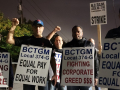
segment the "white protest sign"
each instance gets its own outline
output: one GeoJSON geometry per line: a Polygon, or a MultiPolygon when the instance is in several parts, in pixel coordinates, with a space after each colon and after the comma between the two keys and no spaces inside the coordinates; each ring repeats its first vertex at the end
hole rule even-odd
{"type": "Polygon", "coordinates": [[[98,78],[99,76],[98,86],[108,88],[120,89],[120,39],[105,39],[103,43],[103,50],[101,55],[100,66],[99,73],[98,78]]]}
{"type": "Polygon", "coordinates": [[[9,70],[10,58],[10,54],[7,52],[4,52],[0,53],[0,87],[9,87],[9,70]]]}
{"type": "Polygon", "coordinates": [[[105,24],[107,24],[107,14],[106,5],[106,1],[100,1],[102,2],[98,2],[90,3],[90,19],[91,25],[105,24]]]}
{"type": "Polygon", "coordinates": [[[16,83],[29,84],[34,85],[45,86],[47,81],[48,71],[50,63],[52,48],[47,48],[35,46],[27,45],[22,45],[21,48],[19,56],[19,58],[16,71],[14,78],[14,82],[16,83]]]}
{"type": "MultiPolygon", "coordinates": [[[[60,82],[59,71],[60,73],[60,67],[62,55],[62,53],[56,52],[55,53],[56,66],[57,78],[57,82],[60,82]]],[[[53,71],[51,67],[51,66],[50,64],[49,73],[49,77],[50,81],[53,75],[53,71]]]]}
{"type": "Polygon", "coordinates": [[[74,86],[93,86],[94,84],[94,51],[93,47],[78,47],[76,48],[63,48],[63,54],[62,69],[62,78],[61,85],[74,86]]]}

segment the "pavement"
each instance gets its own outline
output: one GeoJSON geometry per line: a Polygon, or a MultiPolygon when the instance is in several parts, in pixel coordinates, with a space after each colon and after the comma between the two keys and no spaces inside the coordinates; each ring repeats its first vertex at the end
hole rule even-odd
{"type": "MultiPolygon", "coordinates": [[[[12,90],[23,90],[23,84],[14,83],[13,88],[12,90]]],[[[101,88],[101,90],[109,90],[106,88],[101,88]]],[[[37,86],[36,85],[35,90],[38,90],[37,86]]],[[[95,90],[95,87],[92,87],[92,90],[95,90]]]]}

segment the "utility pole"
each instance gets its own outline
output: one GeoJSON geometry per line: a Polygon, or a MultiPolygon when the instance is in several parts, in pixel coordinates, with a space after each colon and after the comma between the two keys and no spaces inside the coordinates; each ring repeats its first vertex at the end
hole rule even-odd
{"type": "Polygon", "coordinates": [[[21,16],[21,25],[23,22],[23,15],[22,4],[22,0],[19,0],[19,2],[18,11],[21,16]]]}

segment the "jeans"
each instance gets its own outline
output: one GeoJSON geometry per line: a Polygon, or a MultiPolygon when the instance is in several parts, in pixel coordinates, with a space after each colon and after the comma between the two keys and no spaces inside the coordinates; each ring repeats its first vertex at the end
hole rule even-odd
{"type": "MultiPolygon", "coordinates": [[[[33,85],[23,84],[23,90],[35,90],[35,85],[33,85]]],[[[46,86],[38,86],[38,90],[48,90],[48,82],[47,80],[46,86]]]]}
{"type": "Polygon", "coordinates": [[[49,81],[49,90],[67,90],[67,87],[65,86],[61,86],[59,82],[56,83],[56,87],[55,85],[54,87],[51,81],[49,81]]]}
{"type": "Polygon", "coordinates": [[[67,86],[67,90],[80,90],[78,89],[83,90],[89,90],[90,87],[88,86],[67,86]]]}
{"type": "MultiPolygon", "coordinates": [[[[101,88],[96,86],[95,85],[95,90],[101,90],[101,88]]],[[[92,90],[92,86],[88,89],[91,90],[92,90]]]]}

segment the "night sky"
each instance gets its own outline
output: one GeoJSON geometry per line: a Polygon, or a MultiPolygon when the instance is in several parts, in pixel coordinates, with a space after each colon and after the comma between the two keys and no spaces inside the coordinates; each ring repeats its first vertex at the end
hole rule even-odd
{"type": "MultiPolygon", "coordinates": [[[[43,33],[44,36],[48,35],[54,28],[56,25],[60,26],[62,30],[59,32],[58,33],[65,41],[69,41],[72,39],[72,35],[71,31],[73,26],[78,25],[82,26],[84,34],[84,37],[88,38],[94,38],[96,42],[96,47],[97,45],[97,39],[98,41],[97,32],[97,26],[91,26],[90,21],[90,3],[101,1],[99,0],[23,0],[22,4],[23,6],[23,15],[27,20],[31,19],[30,20],[40,19],[44,22],[45,28],[44,32],[43,33]]],[[[108,30],[119,26],[120,24],[120,20],[118,16],[118,12],[120,7],[120,0],[104,0],[107,2],[107,24],[101,26],[102,40],[103,40],[108,30]],[[114,6],[115,10],[114,12],[113,5],[113,1],[114,1],[114,6]]],[[[15,17],[20,17],[19,13],[18,15],[18,10],[19,0],[0,0],[0,11],[2,11],[3,12],[5,17],[7,17],[10,19],[14,18],[15,17]]]]}

